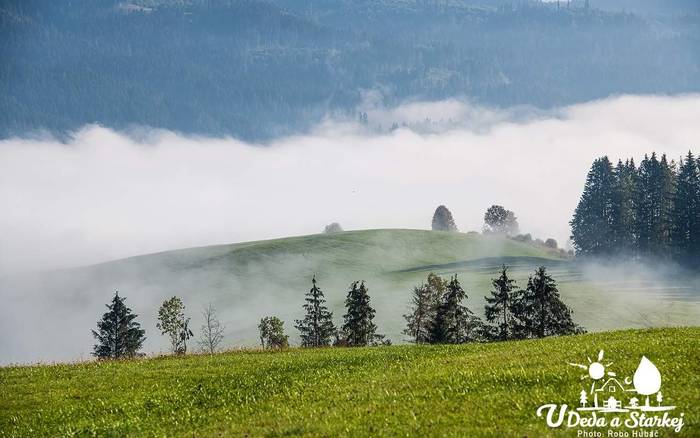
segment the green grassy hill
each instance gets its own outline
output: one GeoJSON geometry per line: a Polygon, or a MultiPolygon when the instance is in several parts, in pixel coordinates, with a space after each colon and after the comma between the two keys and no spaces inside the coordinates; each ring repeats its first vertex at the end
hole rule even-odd
{"type": "MultiPolygon", "coordinates": [[[[5,396],[0,399],[0,436],[429,436],[467,436],[504,437],[577,436],[578,429],[550,430],[535,413],[540,404],[553,403],[578,407],[580,391],[592,383],[579,377],[585,372],[566,363],[587,363],[586,357],[595,358],[599,350],[605,350],[605,361],[621,380],[634,373],[643,354],[661,371],[664,404],[676,406],[671,416],[685,415],[681,436],[700,436],[700,363],[696,354],[700,328],[681,328],[611,332],[528,341],[450,346],[400,346],[365,348],[293,349],[279,353],[233,352],[223,354],[67,365],[0,368],[0,386],[5,396]]],[[[676,435],[654,427],[664,436],[676,435]]]]}
{"type": "Polygon", "coordinates": [[[495,236],[415,230],[364,230],[188,249],[134,257],[93,266],[13,278],[0,278],[0,288],[9,296],[7,305],[0,308],[0,329],[14,331],[14,335],[0,344],[0,362],[89,358],[93,342],[90,332],[116,289],[125,297],[147,332],[146,351],[155,352],[167,349],[167,343],[154,326],[157,309],[163,300],[173,295],[182,296],[195,329],[200,325],[200,310],[209,303],[215,305],[226,328],[226,346],[254,346],[258,343],[257,324],[262,316],[276,315],[284,320],[292,342],[298,340],[292,321],[302,316],[303,295],[309,289],[312,276],[316,275],[338,323],[342,320],[343,305],[348,285],[355,280],[367,280],[379,330],[396,343],[405,339],[401,333],[412,287],[420,283],[431,271],[447,276],[457,273],[469,296],[466,304],[477,314],[483,313],[483,298],[491,288],[490,280],[504,263],[512,267],[513,277],[524,287],[528,276],[539,265],[546,265],[558,281],[563,298],[574,310],[575,319],[590,330],[700,324],[700,294],[697,277],[689,278],[640,266],[585,266],[560,258],[557,252],[495,236]],[[28,327],[18,333],[13,328],[18,326],[28,327]]]}

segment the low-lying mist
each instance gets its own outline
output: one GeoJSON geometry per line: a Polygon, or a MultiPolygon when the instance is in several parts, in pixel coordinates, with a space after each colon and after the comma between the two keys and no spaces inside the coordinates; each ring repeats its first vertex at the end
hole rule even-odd
{"type": "MultiPolygon", "coordinates": [[[[257,319],[270,313],[281,316],[290,335],[311,275],[317,273],[340,322],[346,285],[354,279],[368,279],[379,327],[395,341],[401,341],[402,318],[410,290],[427,272],[395,277],[387,263],[396,258],[396,269],[413,267],[404,255],[415,248],[389,239],[367,243],[372,259],[359,262],[357,250],[330,256],[313,248],[264,255],[213,250],[195,256],[166,255],[77,269],[38,274],[32,272],[90,264],[118,258],[172,249],[318,233],[330,222],[339,221],[345,229],[404,228],[428,229],[436,205],[448,205],[461,231],[481,230],[484,210],[494,203],[515,211],[523,232],[565,243],[569,234],[568,222],[577,203],[591,162],[599,156],[640,158],[653,150],[676,159],[700,143],[700,96],[625,96],[543,112],[525,108],[487,109],[459,101],[410,103],[397,108],[384,108],[369,97],[361,109],[368,122],[329,119],[305,135],[283,138],[264,145],[244,143],[236,140],[194,137],[143,128],[124,133],[88,125],[67,143],[40,137],[0,141],[0,270],[0,328],[7,334],[0,342],[0,362],[86,358],[92,346],[90,332],[116,288],[121,290],[147,330],[146,352],[162,351],[167,344],[155,330],[154,316],[164,297],[181,294],[197,328],[201,306],[214,302],[227,328],[227,346],[255,344],[257,319]]],[[[556,271],[566,301],[571,303],[582,324],[594,329],[697,323],[698,295],[696,275],[689,289],[683,284],[643,277],[641,286],[630,286],[647,268],[627,265],[620,267],[575,267],[556,271]],[[683,292],[681,298],[671,293],[676,287],[683,292]]],[[[466,268],[464,279],[474,311],[482,313],[481,297],[488,293],[490,273],[473,274],[466,268]]],[[[499,245],[483,249],[472,258],[504,255],[499,245]]],[[[532,265],[521,268],[517,278],[523,287],[532,265]]],[[[460,269],[444,268],[445,276],[460,269]]]]}
{"type": "Polygon", "coordinates": [[[520,109],[500,110],[480,108],[456,101],[410,104],[388,110],[367,101],[368,124],[329,120],[307,135],[279,139],[267,145],[246,144],[236,140],[186,137],[170,132],[140,130],[126,135],[96,126],[85,127],[66,144],[49,139],[13,139],[0,142],[0,273],[81,265],[138,254],[190,246],[252,240],[320,232],[327,223],[338,220],[345,229],[386,228],[428,228],[434,208],[441,203],[450,207],[461,230],[480,230],[485,209],[499,203],[516,212],[522,229],[542,238],[553,237],[563,244],[569,236],[568,222],[579,198],[591,160],[606,153],[615,161],[618,157],[638,157],[655,150],[675,159],[700,143],[700,95],[675,97],[621,97],[569,107],[545,114],[520,109]],[[392,124],[412,126],[387,132],[392,124]]]}

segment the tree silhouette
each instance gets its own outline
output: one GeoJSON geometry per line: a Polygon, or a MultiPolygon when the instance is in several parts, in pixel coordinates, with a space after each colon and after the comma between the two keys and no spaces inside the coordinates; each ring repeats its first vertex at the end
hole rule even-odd
{"type": "Polygon", "coordinates": [[[135,321],[137,315],[133,314],[130,309],[124,304],[125,298],[118,296],[118,290],[115,294],[111,303],[106,305],[108,310],[97,324],[97,331],[93,330],[91,331],[97,342],[94,346],[93,355],[100,359],[112,359],[127,358],[136,356],[145,339],[144,335],[145,331],[140,328],[140,324],[135,321]]]}
{"type": "Polygon", "coordinates": [[[456,224],[450,211],[443,204],[437,207],[434,213],[432,221],[432,230],[439,231],[458,231],[456,224]]]}
{"type": "Polygon", "coordinates": [[[315,275],[312,279],[312,287],[306,295],[305,302],[303,306],[306,312],[304,319],[295,321],[295,327],[300,331],[301,343],[301,347],[318,347],[330,345],[337,332],[332,320],[332,314],[325,305],[326,300],[322,291],[317,285],[315,275]]]}

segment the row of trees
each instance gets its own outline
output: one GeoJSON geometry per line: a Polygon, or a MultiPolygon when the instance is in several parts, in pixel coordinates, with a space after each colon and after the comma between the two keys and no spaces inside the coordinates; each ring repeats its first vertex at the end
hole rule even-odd
{"type": "MultiPolygon", "coordinates": [[[[124,297],[120,297],[117,290],[111,303],[106,305],[107,309],[102,318],[97,324],[97,330],[91,331],[96,341],[92,354],[99,359],[108,359],[131,358],[139,355],[139,351],[146,339],[145,332],[136,320],[137,316],[126,306],[124,297]]],[[[185,316],[185,306],[180,298],[175,296],[163,302],[159,310],[157,328],[170,339],[172,354],[187,354],[187,342],[193,337],[193,333],[189,326],[190,318],[185,316]]],[[[213,353],[217,350],[224,337],[225,328],[218,319],[214,308],[211,304],[201,312],[204,321],[201,327],[201,335],[198,343],[201,351],[213,353]]]]}
{"type": "Polygon", "coordinates": [[[314,276],[312,280],[312,287],[306,295],[304,305],[305,315],[303,319],[295,321],[295,327],[299,330],[302,347],[320,347],[333,345],[342,346],[362,346],[386,344],[385,336],[377,333],[377,327],[373,322],[376,312],[370,303],[370,297],[364,281],[356,281],[351,284],[345,300],[346,313],[343,318],[344,322],[338,330],[333,321],[333,313],[327,308],[325,297],[314,276]]]}
{"type": "Polygon", "coordinates": [[[538,268],[528,280],[527,287],[523,290],[518,289],[514,280],[508,276],[508,268],[503,266],[499,277],[492,279],[493,289],[490,296],[485,297],[485,322],[473,314],[471,310],[461,303],[468,298],[456,275],[448,281],[433,273],[429,274],[426,282],[414,288],[410,312],[403,317],[408,321],[404,334],[409,335],[414,343],[461,343],[475,341],[498,341],[514,339],[537,338],[556,335],[577,334],[585,332],[583,328],[574,323],[571,311],[561,300],[555,280],[546,271],[545,267],[538,268]]]}
{"type": "MultiPolygon", "coordinates": [[[[497,341],[582,333],[583,329],[573,322],[570,309],[562,302],[554,279],[541,267],[530,277],[525,290],[518,290],[515,281],[508,276],[508,268],[503,265],[499,277],[492,279],[493,289],[490,296],[486,297],[485,322],[476,316],[464,303],[468,296],[455,275],[447,280],[433,273],[429,274],[426,282],[414,288],[410,312],[403,317],[408,321],[404,333],[417,343],[456,344],[471,342],[497,341]]],[[[351,283],[346,296],[343,323],[338,329],[333,321],[333,313],[328,309],[324,294],[313,276],[312,287],[305,295],[304,318],[295,321],[295,327],[299,331],[302,347],[353,346],[373,346],[390,344],[384,335],[378,334],[374,318],[377,311],[371,306],[368,288],[362,280],[351,283]]],[[[93,335],[97,340],[93,354],[100,359],[113,359],[138,356],[145,339],[145,332],[136,320],[137,316],[131,312],[117,292],[93,335]]],[[[159,310],[157,328],[170,339],[172,354],[186,354],[188,341],[194,336],[189,327],[190,318],[186,317],[184,304],[178,296],[165,300],[159,310]]],[[[216,317],[215,309],[210,304],[203,312],[204,322],[201,328],[200,351],[215,353],[224,336],[224,327],[216,317]]],[[[262,319],[258,326],[262,348],[281,349],[289,346],[288,337],[284,331],[284,322],[274,315],[262,319]]]]}
{"type": "Polygon", "coordinates": [[[606,156],[595,160],[587,176],[582,196],[571,221],[572,237],[577,254],[603,256],[624,254],[634,257],[650,257],[671,258],[683,261],[697,261],[700,257],[700,161],[689,151],[678,163],[668,160],[664,154],[659,159],[655,153],[645,157],[637,168],[632,158],[623,163],[620,159],[615,167],[606,156]]]}

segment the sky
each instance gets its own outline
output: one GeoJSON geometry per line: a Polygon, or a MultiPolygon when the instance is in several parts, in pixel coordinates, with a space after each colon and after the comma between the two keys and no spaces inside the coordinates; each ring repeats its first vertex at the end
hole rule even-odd
{"type": "Polygon", "coordinates": [[[135,131],[117,132],[101,126],[86,126],[65,143],[45,135],[0,141],[0,274],[76,266],[171,249],[317,233],[329,222],[339,222],[346,230],[380,228],[429,228],[434,208],[443,203],[451,210],[460,231],[481,230],[485,209],[496,203],[516,212],[522,231],[541,238],[555,237],[563,247],[570,233],[568,224],[581,193],[588,169],[594,159],[606,154],[614,161],[632,156],[638,161],[652,150],[676,159],[691,149],[700,153],[700,95],[675,96],[620,96],[544,112],[528,108],[493,109],[458,100],[407,103],[395,108],[385,108],[369,95],[361,109],[369,114],[367,126],[348,120],[327,119],[306,134],[280,138],[265,144],[249,144],[230,138],[204,138],[142,127],[135,131]],[[401,128],[391,131],[387,130],[395,121],[401,128]]]}

